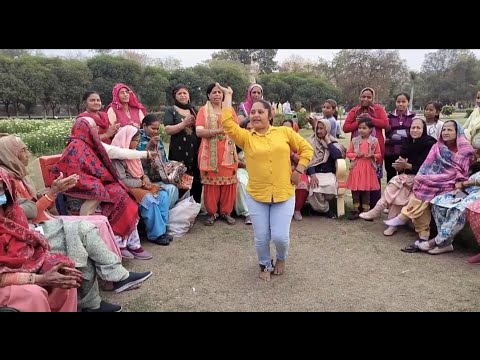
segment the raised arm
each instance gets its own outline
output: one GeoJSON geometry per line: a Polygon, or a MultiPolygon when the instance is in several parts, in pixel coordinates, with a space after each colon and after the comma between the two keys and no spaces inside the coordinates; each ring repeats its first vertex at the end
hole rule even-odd
{"type": "Polygon", "coordinates": [[[224,100],[222,104],[223,109],[222,112],[222,123],[223,131],[234,141],[236,145],[243,149],[244,149],[250,135],[249,131],[240,127],[236,121],[234,111],[232,107],[232,101],[233,91],[230,87],[226,88],[221,86],[220,84],[216,83],[216,86],[220,88],[224,95],[224,100]]]}

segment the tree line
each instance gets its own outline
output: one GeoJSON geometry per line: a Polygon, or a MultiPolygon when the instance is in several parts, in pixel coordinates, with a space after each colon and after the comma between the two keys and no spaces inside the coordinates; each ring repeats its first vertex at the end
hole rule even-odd
{"type": "Polygon", "coordinates": [[[334,98],[340,103],[356,104],[361,89],[367,86],[373,87],[377,94],[377,101],[392,109],[394,96],[401,91],[414,92],[414,102],[418,107],[431,100],[438,100],[445,104],[462,103],[466,108],[472,105],[474,95],[480,87],[480,62],[471,51],[454,49],[440,50],[427,54],[420,72],[410,71],[397,50],[340,50],[329,63],[321,58],[316,63],[294,55],[279,64],[274,60],[278,49],[225,49],[213,54],[211,59],[195,66],[183,68],[177,59],[151,59],[132,50],[126,50],[118,54],[112,54],[110,49],[97,49],[97,54],[89,58],[70,58],[48,57],[22,49],[0,49],[0,101],[8,116],[17,116],[22,113],[30,116],[35,106],[42,105],[45,114],[57,115],[61,106],[66,107],[69,114],[82,111],[81,95],[87,90],[92,89],[99,92],[104,104],[108,104],[112,99],[111,91],[115,83],[122,82],[130,86],[150,111],[158,111],[162,106],[172,104],[171,89],[180,82],[190,88],[192,102],[197,106],[206,102],[205,87],[215,81],[233,86],[234,92],[234,101],[238,103],[244,100],[251,76],[250,67],[253,60],[257,65],[256,81],[263,86],[265,99],[272,101],[301,102],[304,107],[311,110],[328,98],[334,98]]]}

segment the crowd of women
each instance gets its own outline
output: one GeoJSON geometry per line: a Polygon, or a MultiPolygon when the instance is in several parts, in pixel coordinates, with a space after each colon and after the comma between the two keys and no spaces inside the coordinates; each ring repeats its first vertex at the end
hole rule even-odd
{"type": "MultiPolygon", "coordinates": [[[[205,226],[213,226],[219,218],[231,226],[235,224],[234,212],[253,228],[261,278],[269,282],[271,273],[279,276],[285,271],[291,219],[301,221],[306,208],[330,218],[337,217],[329,202],[337,196],[336,161],[348,157],[351,165],[346,187],[352,192],[353,207],[348,219],[372,221],[388,211],[386,236],[393,236],[399,226],[412,222],[419,239],[404,248],[405,252],[424,252],[435,254],[453,251],[453,239],[468,221],[476,236],[480,231],[480,169],[475,150],[480,146],[480,91],[476,98],[477,106],[464,127],[452,120],[440,121],[441,105],[436,102],[426,103],[422,119],[409,109],[409,95],[402,92],[396,96],[396,108],[388,114],[375,100],[375,91],[368,87],[361,91],[358,105],[350,110],[343,125],[343,132],[352,134],[348,149],[339,144],[340,125],[336,116],[336,102],[328,98],[309,119],[313,132],[306,140],[298,134],[298,123],[288,119],[280,126],[273,126],[274,108],[263,97],[263,88],[258,84],[251,84],[237,114],[232,107],[232,89],[215,83],[206,87],[207,103],[198,110],[191,104],[187,85],[178,85],[171,91],[175,105],[166,109],[163,125],[170,138],[168,157],[159,133],[161,121],[143,106],[128,85],[119,83],[113,89],[111,103],[104,110],[98,91],[87,91],[84,96],[85,111],[78,115],[65,150],[51,172],[56,179],[46,193],[38,194],[26,171],[30,155],[26,145],[16,136],[3,133],[0,139],[0,306],[10,306],[23,311],[120,311],[122,306],[104,302],[100,296],[100,285],[117,293],[137,288],[153,274],[149,271],[143,273],[129,272],[122,264],[122,259],[150,260],[154,256],[142,247],[138,227],[144,226],[146,241],[166,247],[174,240],[167,232],[169,211],[188,190],[198,204],[202,202],[206,211],[205,226]],[[388,184],[382,194],[381,183],[385,169],[388,184]],[[270,255],[270,241],[277,249],[275,262],[270,255]],[[434,237],[430,227],[432,215],[438,230],[434,237]]],[[[467,259],[470,264],[480,263],[480,254],[467,259]]]]}

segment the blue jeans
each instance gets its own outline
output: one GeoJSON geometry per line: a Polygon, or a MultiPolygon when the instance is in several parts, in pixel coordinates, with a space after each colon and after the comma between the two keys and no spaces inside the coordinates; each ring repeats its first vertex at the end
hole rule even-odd
{"type": "Polygon", "coordinates": [[[285,260],[288,254],[290,225],[294,211],[295,203],[295,195],[286,201],[277,203],[264,203],[255,201],[247,192],[246,200],[253,226],[254,234],[254,238],[259,264],[265,266],[269,271],[273,270],[271,263],[270,246],[270,241],[273,240],[276,250],[276,260],[285,260]]]}

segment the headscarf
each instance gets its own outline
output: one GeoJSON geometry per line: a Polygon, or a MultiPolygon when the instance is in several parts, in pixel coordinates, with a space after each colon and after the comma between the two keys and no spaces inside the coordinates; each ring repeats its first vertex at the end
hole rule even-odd
{"type": "Polygon", "coordinates": [[[19,159],[20,151],[28,146],[19,138],[13,135],[0,136],[0,168],[2,168],[13,175],[16,179],[21,180],[32,197],[36,199],[36,192],[30,178],[28,176],[28,172],[26,167],[19,159]]]}
{"type": "Polygon", "coordinates": [[[189,110],[192,115],[196,116],[196,113],[193,105],[192,105],[190,99],[187,104],[183,104],[181,103],[176,99],[176,95],[179,90],[184,89],[189,93],[189,90],[187,86],[180,84],[179,83],[172,91],[172,96],[174,100],[176,106],[181,109],[188,110],[189,110]]]}
{"type": "Polygon", "coordinates": [[[456,147],[457,145],[457,152],[452,152],[445,143],[442,137],[439,138],[437,143],[432,147],[426,159],[415,177],[413,189],[415,196],[420,200],[425,202],[431,200],[436,196],[453,190],[456,182],[468,179],[469,168],[474,159],[474,149],[465,137],[463,129],[461,125],[454,121],[450,120],[456,124],[457,132],[456,147]]]}
{"type": "Polygon", "coordinates": [[[110,123],[106,112],[99,112],[95,115],[86,111],[81,113],[75,118],[77,119],[81,117],[89,117],[93,119],[98,127],[99,127],[99,134],[105,133],[108,129],[110,127],[110,123]]]}
{"type": "Polygon", "coordinates": [[[113,108],[117,116],[117,122],[124,126],[132,122],[134,123],[138,121],[139,126],[140,124],[140,120],[138,116],[138,113],[141,109],[144,115],[148,113],[144,105],[139,102],[134,92],[126,85],[122,83],[117,83],[114,87],[112,91],[112,101],[105,110],[106,112],[111,107],[113,108]],[[118,115],[124,115],[120,112],[122,109],[122,104],[119,98],[119,91],[124,88],[129,91],[129,101],[128,105],[130,109],[136,109],[137,112],[131,112],[132,119],[125,120],[123,116],[118,115]],[[138,118],[133,117],[138,117],[138,118]]]}
{"type": "Polygon", "coordinates": [[[318,119],[315,125],[314,133],[307,139],[314,149],[314,153],[312,159],[308,165],[307,168],[316,166],[327,162],[329,158],[330,154],[327,144],[323,138],[322,139],[317,136],[317,128],[319,123],[323,124],[327,132],[327,135],[332,143],[345,153],[345,149],[342,150],[341,145],[338,144],[338,140],[330,134],[331,126],[330,122],[325,119],[318,119]]]}
{"type": "Polygon", "coordinates": [[[259,87],[262,93],[262,100],[263,98],[263,88],[258,84],[252,84],[252,86],[251,84],[247,90],[247,93],[246,100],[242,103],[240,105],[244,112],[246,117],[248,117],[250,113],[251,108],[253,104],[253,99],[251,93],[252,92],[254,87],[259,87]]]}
{"type": "MultiPolygon", "coordinates": [[[[140,131],[135,126],[127,125],[119,129],[112,141],[112,145],[122,148],[129,149],[132,138],[140,131]]],[[[135,178],[139,179],[143,177],[144,173],[141,161],[139,158],[134,160],[124,160],[126,164],[130,174],[135,178]]]]}
{"type": "Polygon", "coordinates": [[[79,174],[79,180],[74,187],[65,193],[79,199],[89,199],[101,201],[102,214],[108,218],[115,234],[123,237],[129,235],[136,226],[138,208],[134,200],[130,197],[127,187],[119,181],[117,173],[107,153],[102,144],[97,132],[93,131],[86,118],[80,118],[74,123],[69,142],[58,163],[50,170],[56,177],[61,171],[66,177],[74,174],[79,174]]]}
{"type": "MultiPolygon", "coordinates": [[[[431,147],[438,141],[430,135],[428,135],[427,126],[426,122],[422,118],[418,117],[413,117],[412,121],[420,120],[423,124],[423,131],[421,137],[417,139],[413,139],[409,133],[405,143],[401,148],[408,148],[408,153],[413,154],[418,154],[422,153],[423,149],[426,147],[431,147]]],[[[401,151],[404,152],[404,150],[401,151]]]]}
{"type": "Polygon", "coordinates": [[[0,169],[0,179],[2,179],[8,193],[8,201],[4,208],[4,213],[0,218],[0,273],[13,273],[17,272],[38,273],[45,273],[57,264],[62,263],[70,267],[74,267],[75,263],[70,258],[58,253],[52,255],[49,251],[50,247],[46,238],[38,232],[30,229],[29,230],[27,218],[18,204],[13,181],[10,174],[3,169],[0,169]]]}

